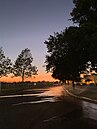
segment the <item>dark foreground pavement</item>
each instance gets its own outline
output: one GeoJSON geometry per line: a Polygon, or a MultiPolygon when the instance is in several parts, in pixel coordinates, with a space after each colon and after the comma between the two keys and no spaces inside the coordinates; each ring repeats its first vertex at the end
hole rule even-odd
{"type": "Polygon", "coordinates": [[[4,98],[0,99],[0,129],[97,129],[97,122],[94,120],[87,118],[83,118],[83,113],[81,107],[79,106],[75,103],[73,101],[71,102],[68,97],[63,99],[59,101],[53,102],[34,103],[20,103],[23,102],[36,102],[41,100],[43,98],[39,97],[20,97],[16,98],[4,98]]]}

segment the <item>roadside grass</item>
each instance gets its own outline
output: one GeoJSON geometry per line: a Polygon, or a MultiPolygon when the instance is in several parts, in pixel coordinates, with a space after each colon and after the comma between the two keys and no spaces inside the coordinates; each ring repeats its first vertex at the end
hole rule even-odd
{"type": "Polygon", "coordinates": [[[79,95],[82,96],[87,97],[93,99],[97,99],[97,92],[93,91],[90,91],[88,90],[83,92],[79,95]]]}
{"type": "Polygon", "coordinates": [[[95,89],[96,90],[86,89],[88,88],[84,89],[81,89],[77,88],[79,89],[75,88],[76,89],[69,88],[68,91],[73,94],[80,96],[89,98],[93,99],[97,99],[97,90],[95,89]]]}

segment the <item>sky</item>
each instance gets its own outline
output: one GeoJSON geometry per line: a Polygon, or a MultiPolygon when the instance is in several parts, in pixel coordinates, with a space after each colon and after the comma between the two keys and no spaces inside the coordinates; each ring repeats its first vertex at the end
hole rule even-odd
{"type": "Polygon", "coordinates": [[[71,18],[70,13],[71,12],[73,8],[73,4],[72,0],[0,0],[0,47],[3,47],[4,52],[7,57],[8,57],[14,62],[23,49],[28,48],[30,49],[33,57],[34,58],[33,65],[36,65],[38,69],[38,74],[33,80],[41,81],[44,80],[50,81],[48,80],[54,80],[51,78],[51,74],[47,74],[44,67],[45,57],[47,53],[47,49],[45,44],[44,43],[49,37],[49,36],[54,34],[54,32],[59,32],[63,30],[67,27],[73,25],[73,24],[69,19],[71,18]]]}

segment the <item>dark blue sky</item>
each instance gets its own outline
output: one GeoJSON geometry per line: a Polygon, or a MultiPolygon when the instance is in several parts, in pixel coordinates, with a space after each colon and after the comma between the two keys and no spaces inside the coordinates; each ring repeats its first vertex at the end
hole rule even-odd
{"type": "Polygon", "coordinates": [[[72,0],[0,0],[0,46],[2,46],[4,51],[6,55],[14,61],[16,58],[19,53],[20,55],[21,50],[27,47],[30,48],[31,51],[34,59],[34,62],[33,63],[38,67],[39,71],[44,71],[45,73],[45,69],[42,67],[44,64],[46,52],[47,50],[45,44],[44,46],[44,41],[48,39],[49,35],[53,35],[54,32],[59,32],[64,29],[65,29],[65,27],[72,25],[72,22],[67,19],[70,19],[70,12],[72,11],[73,5],[72,0]]]}

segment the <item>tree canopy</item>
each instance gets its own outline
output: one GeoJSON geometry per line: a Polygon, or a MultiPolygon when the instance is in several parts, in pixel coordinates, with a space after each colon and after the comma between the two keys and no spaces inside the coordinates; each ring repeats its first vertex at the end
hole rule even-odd
{"type": "Polygon", "coordinates": [[[46,57],[46,62],[45,60],[46,66],[46,70],[52,72],[52,76],[60,80],[68,80],[66,79],[72,80],[76,80],[77,77],[79,77],[81,71],[85,70],[85,64],[90,60],[95,69],[95,64],[97,67],[97,24],[97,1],[95,0],[73,0],[73,2],[75,6],[72,11],[71,14],[72,18],[71,19],[74,23],[78,23],[78,25],[76,26],[70,26],[60,33],[54,33],[54,36],[50,35],[50,36],[47,41],[45,41],[48,51],[47,50],[48,54],[46,57]]]}
{"type": "Polygon", "coordinates": [[[20,54],[18,56],[13,67],[13,72],[14,76],[17,76],[15,77],[20,76],[22,79],[23,82],[25,78],[30,77],[33,75],[36,75],[38,70],[37,71],[37,67],[32,65],[33,59],[32,55],[30,51],[31,50],[27,48],[23,50],[22,50],[20,54]]]}
{"type": "Polygon", "coordinates": [[[49,54],[46,57],[46,61],[45,61],[47,65],[46,66],[47,71],[51,71],[52,72],[52,76],[57,79],[64,81],[65,80],[76,80],[77,77],[79,77],[79,72],[80,72],[86,68],[84,68],[84,64],[86,61],[81,58],[83,52],[79,49],[80,43],[78,42],[80,37],[80,32],[78,27],[68,27],[70,28],[66,28],[65,31],[64,31],[60,33],[55,33],[54,36],[50,36],[47,42],[46,40],[45,43],[47,45],[48,51],[49,54]]]}
{"type": "Polygon", "coordinates": [[[6,76],[11,73],[12,68],[12,64],[10,59],[7,57],[5,57],[4,52],[1,46],[0,49],[0,77],[5,76],[6,76]]]}
{"type": "Polygon", "coordinates": [[[73,0],[73,2],[75,6],[71,13],[73,23],[74,22],[75,23],[79,23],[79,25],[81,25],[87,23],[92,23],[96,25],[97,25],[97,0],[73,0]]]}
{"type": "Polygon", "coordinates": [[[81,42],[80,49],[84,49],[84,57],[86,57],[86,52],[87,54],[88,61],[91,61],[92,63],[92,65],[95,69],[95,65],[97,65],[97,0],[73,0],[73,2],[75,6],[71,13],[72,19],[72,20],[74,23],[78,23],[79,25],[79,30],[80,30],[82,34],[82,38],[80,42],[81,42]]]}

